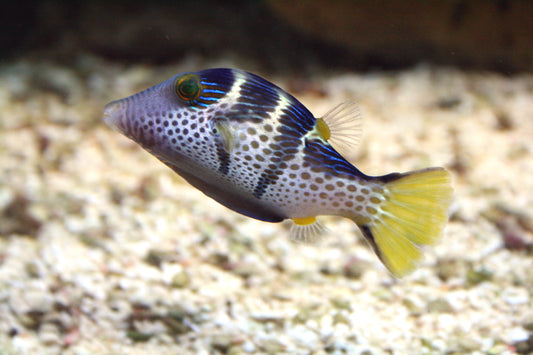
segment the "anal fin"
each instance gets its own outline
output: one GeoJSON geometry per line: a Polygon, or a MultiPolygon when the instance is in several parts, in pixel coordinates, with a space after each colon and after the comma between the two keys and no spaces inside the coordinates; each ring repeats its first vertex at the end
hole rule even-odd
{"type": "Polygon", "coordinates": [[[326,227],[315,218],[317,217],[307,217],[305,218],[293,218],[292,220],[293,224],[290,230],[290,239],[295,242],[306,243],[314,243],[322,239],[323,234],[327,231],[326,227]]]}

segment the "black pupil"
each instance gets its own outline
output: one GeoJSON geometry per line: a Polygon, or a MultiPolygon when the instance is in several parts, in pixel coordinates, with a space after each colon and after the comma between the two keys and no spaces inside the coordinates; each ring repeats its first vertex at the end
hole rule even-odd
{"type": "Polygon", "coordinates": [[[182,82],[180,90],[183,96],[188,97],[193,97],[196,95],[198,88],[197,84],[194,79],[189,79],[182,82]]]}

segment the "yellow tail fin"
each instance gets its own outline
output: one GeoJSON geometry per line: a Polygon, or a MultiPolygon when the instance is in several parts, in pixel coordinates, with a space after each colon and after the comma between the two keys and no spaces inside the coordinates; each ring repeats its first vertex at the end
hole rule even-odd
{"type": "Polygon", "coordinates": [[[452,197],[451,176],[444,168],[429,168],[427,169],[401,174],[388,175],[381,178],[384,183],[384,201],[379,205],[377,217],[370,222],[359,226],[379,257],[393,275],[400,277],[414,270],[423,256],[420,246],[433,244],[438,240],[448,219],[448,210],[452,197]]]}

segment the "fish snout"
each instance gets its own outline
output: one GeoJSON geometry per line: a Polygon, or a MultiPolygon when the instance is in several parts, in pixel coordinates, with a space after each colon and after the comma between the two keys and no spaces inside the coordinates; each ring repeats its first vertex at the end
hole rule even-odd
{"type": "Polygon", "coordinates": [[[125,129],[124,125],[126,108],[125,110],[125,104],[123,100],[116,100],[109,103],[104,107],[103,114],[103,119],[105,123],[113,129],[121,133],[124,133],[125,129]]]}

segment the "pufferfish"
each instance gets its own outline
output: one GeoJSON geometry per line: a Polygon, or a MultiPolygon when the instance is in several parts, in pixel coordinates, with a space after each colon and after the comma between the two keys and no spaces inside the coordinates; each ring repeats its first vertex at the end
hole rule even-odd
{"type": "Polygon", "coordinates": [[[336,107],[321,118],[317,118],[293,96],[274,84],[254,74],[235,69],[218,68],[179,74],[159,84],[126,98],[111,102],[104,108],[104,121],[111,127],[133,140],[206,195],[232,210],[249,217],[268,222],[294,221],[289,234],[293,240],[312,242],[326,230],[315,218],[321,215],[343,216],[354,221],[379,258],[393,275],[400,277],[414,270],[422,258],[422,247],[437,242],[447,221],[452,192],[450,174],[443,168],[437,167],[403,173],[392,173],[381,176],[367,176],[344,158],[339,151],[359,139],[360,119],[355,104],[346,102],[336,107]]]}

